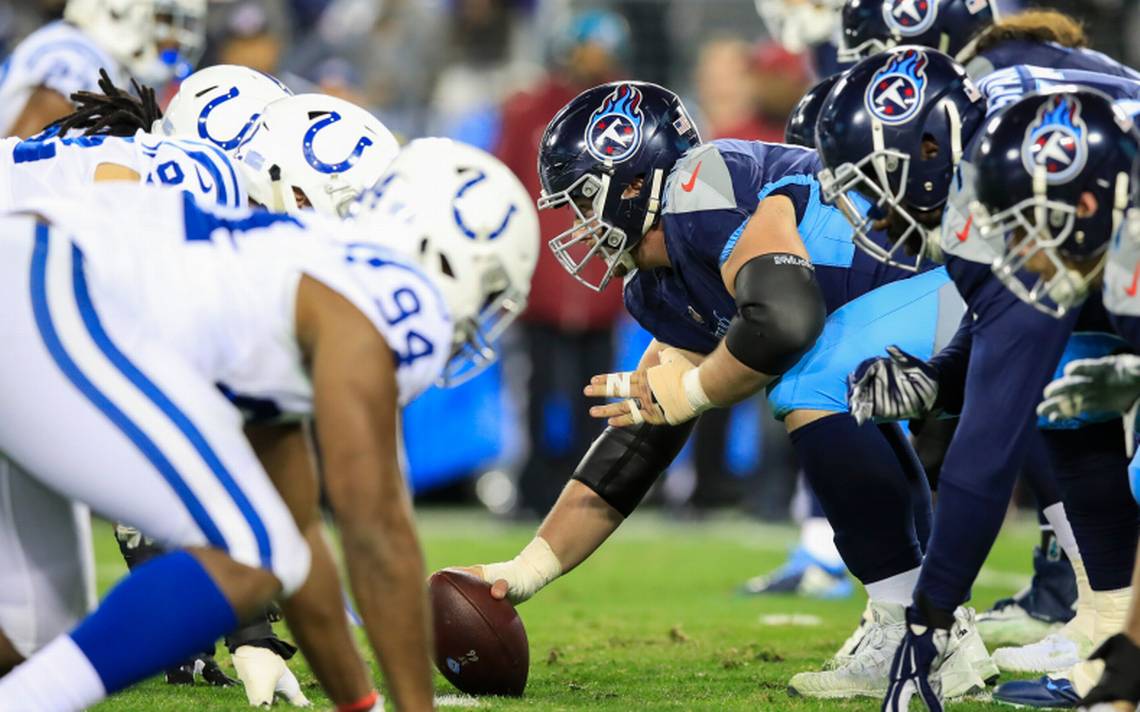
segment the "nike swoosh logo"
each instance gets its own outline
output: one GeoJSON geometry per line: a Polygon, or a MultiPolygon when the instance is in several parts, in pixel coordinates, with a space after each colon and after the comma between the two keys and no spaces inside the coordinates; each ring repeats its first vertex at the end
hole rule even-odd
{"type": "Polygon", "coordinates": [[[956,236],[959,242],[965,242],[968,238],[970,229],[972,224],[973,216],[969,215],[964,227],[961,232],[956,233],[956,236]]]}
{"type": "Polygon", "coordinates": [[[196,168],[195,172],[199,185],[204,194],[209,194],[213,188],[212,184],[207,184],[204,180],[202,174],[200,170],[196,168]]]}
{"type": "Polygon", "coordinates": [[[698,163],[689,180],[689,181],[681,185],[683,191],[688,192],[692,192],[695,187],[696,182],[703,163],[703,161],[698,163]]]}
{"type": "Polygon", "coordinates": [[[1134,268],[1131,285],[1125,291],[1128,296],[1136,296],[1138,285],[1138,281],[1140,281],[1140,262],[1139,260],[1134,268]]]}

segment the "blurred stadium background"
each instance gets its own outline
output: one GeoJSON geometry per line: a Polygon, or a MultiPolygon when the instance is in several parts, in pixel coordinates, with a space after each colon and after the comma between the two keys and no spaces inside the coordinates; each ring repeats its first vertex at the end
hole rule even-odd
{"type": "MultiPolygon", "coordinates": [[[[241,63],[279,76],[296,91],[316,90],[345,97],[369,108],[403,139],[441,134],[496,152],[536,194],[535,149],[544,126],[556,110],[583,88],[608,80],[632,77],[666,84],[684,96],[706,137],[782,140],[785,117],[815,77],[813,53],[793,54],[774,41],[756,6],[774,0],[340,0],[210,0],[209,45],[202,64],[241,63]]],[[[589,420],[580,389],[592,374],[634,365],[648,337],[624,316],[617,286],[599,297],[575,284],[543,249],[527,315],[507,336],[506,358],[497,367],[455,391],[434,391],[407,410],[405,424],[409,472],[421,504],[480,502],[497,515],[526,520],[546,511],[599,427],[589,420]]],[[[780,427],[759,398],[730,411],[706,413],[691,444],[652,497],[675,515],[697,518],[711,510],[732,507],[774,522],[789,518],[796,489],[796,466],[780,427]]],[[[1084,20],[1093,46],[1136,67],[1140,61],[1140,15],[1140,0],[1064,0],[1046,3],[1084,20]]],[[[0,0],[0,58],[23,36],[62,12],[63,0],[0,0]]],[[[560,230],[560,217],[543,216],[544,239],[560,230]]]]}

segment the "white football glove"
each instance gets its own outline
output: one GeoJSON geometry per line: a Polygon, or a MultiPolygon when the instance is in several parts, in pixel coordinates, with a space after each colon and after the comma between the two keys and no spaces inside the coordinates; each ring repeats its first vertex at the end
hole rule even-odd
{"type": "Polygon", "coordinates": [[[1037,407],[1037,413],[1052,422],[1076,417],[1083,412],[1098,413],[1122,413],[1127,456],[1133,456],[1135,424],[1140,398],[1140,357],[1129,353],[1098,358],[1075,360],[1066,365],[1063,376],[1047,385],[1044,392],[1045,400],[1037,407]]]}
{"type": "Polygon", "coordinates": [[[1073,418],[1084,412],[1124,413],[1131,409],[1140,397],[1140,355],[1122,354],[1092,359],[1083,359],[1072,361],[1065,367],[1064,376],[1049,383],[1044,392],[1045,399],[1038,407],[1037,412],[1051,421],[1073,418]]]}
{"type": "Polygon", "coordinates": [[[237,648],[231,656],[238,675],[244,685],[247,698],[252,706],[272,706],[276,695],[283,697],[290,703],[299,707],[308,707],[311,703],[303,693],[295,676],[289,669],[284,659],[267,648],[245,645],[237,648]]]}
{"type": "Polygon", "coordinates": [[[879,421],[896,421],[923,417],[932,410],[938,393],[937,373],[930,365],[892,345],[885,348],[889,356],[866,359],[848,376],[848,404],[851,413],[860,426],[870,420],[879,421]]]}

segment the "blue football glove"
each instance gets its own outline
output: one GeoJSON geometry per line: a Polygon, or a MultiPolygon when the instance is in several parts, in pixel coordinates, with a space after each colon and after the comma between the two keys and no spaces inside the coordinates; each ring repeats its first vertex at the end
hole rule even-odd
{"type": "Polygon", "coordinates": [[[848,377],[847,401],[851,413],[859,425],[869,421],[896,421],[923,417],[932,410],[938,393],[937,371],[927,363],[910,355],[896,346],[887,346],[888,357],[877,357],[863,360],[848,377]]]}
{"type": "Polygon", "coordinates": [[[911,700],[916,698],[931,712],[944,712],[941,697],[941,681],[938,671],[949,642],[949,630],[925,625],[916,621],[917,616],[912,606],[907,611],[907,632],[896,652],[891,668],[889,686],[881,708],[883,712],[908,712],[911,700]]]}

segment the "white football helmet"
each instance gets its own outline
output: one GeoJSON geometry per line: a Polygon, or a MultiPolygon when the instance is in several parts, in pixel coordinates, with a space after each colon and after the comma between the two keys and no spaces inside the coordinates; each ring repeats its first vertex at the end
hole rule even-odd
{"type": "Polygon", "coordinates": [[[771,37],[791,53],[800,53],[817,44],[831,40],[838,29],[843,0],[755,0],[755,6],[771,37]]]}
{"type": "Polygon", "coordinates": [[[494,344],[525,307],[538,254],[539,226],[533,200],[516,176],[500,161],[482,150],[446,139],[417,139],[402,149],[381,180],[353,205],[353,215],[381,242],[415,258],[440,289],[452,315],[455,327],[452,354],[439,384],[446,386],[457,385],[475,376],[499,357],[494,344]]]}
{"type": "Polygon", "coordinates": [[[320,94],[301,94],[277,101],[266,107],[260,119],[237,151],[235,158],[246,182],[250,198],[275,212],[296,213],[308,205],[319,213],[343,217],[357,196],[377,182],[398,152],[399,145],[392,133],[375,117],[364,109],[342,99],[320,94]]]}
{"type": "Polygon", "coordinates": [[[183,81],[160,121],[152,129],[153,133],[169,136],[194,138],[210,142],[231,155],[250,134],[266,106],[274,101],[291,96],[292,92],[274,77],[247,67],[232,65],[215,65],[195,72],[183,81]]]}
{"type": "Polygon", "coordinates": [[[187,76],[201,57],[205,42],[205,24],[208,0],[67,0],[63,17],[87,34],[101,47],[126,67],[131,74],[142,83],[159,87],[173,79],[187,76]]]}

